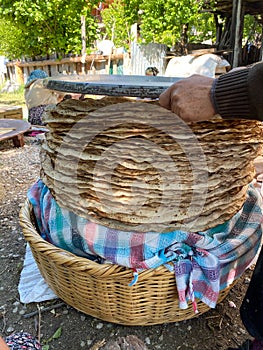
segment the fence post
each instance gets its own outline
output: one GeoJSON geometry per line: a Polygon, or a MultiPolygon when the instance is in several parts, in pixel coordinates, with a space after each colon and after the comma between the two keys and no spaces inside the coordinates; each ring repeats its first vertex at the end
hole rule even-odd
{"type": "Polygon", "coordinates": [[[14,82],[20,84],[18,85],[22,85],[24,84],[24,80],[23,71],[22,67],[21,67],[16,64],[15,65],[15,79],[17,80],[14,82]]]}
{"type": "Polygon", "coordinates": [[[82,70],[82,74],[85,74],[85,70],[86,52],[86,22],[85,17],[83,14],[81,17],[81,35],[82,47],[81,56],[82,70]]]}

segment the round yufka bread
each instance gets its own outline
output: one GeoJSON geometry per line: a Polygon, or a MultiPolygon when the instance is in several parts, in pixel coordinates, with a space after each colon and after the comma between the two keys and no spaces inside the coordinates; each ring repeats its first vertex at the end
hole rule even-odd
{"type": "Polygon", "coordinates": [[[261,153],[263,136],[261,122],[246,120],[224,120],[218,116],[210,121],[186,124],[175,114],[159,106],[157,101],[140,101],[121,98],[106,97],[101,99],[66,100],[55,106],[50,107],[44,118],[50,131],[42,145],[41,158],[41,176],[59,205],[89,220],[111,228],[126,231],[153,232],[165,232],[173,230],[202,231],[222,223],[231,218],[241,207],[246,197],[247,186],[252,181],[254,174],[253,160],[261,153]]]}

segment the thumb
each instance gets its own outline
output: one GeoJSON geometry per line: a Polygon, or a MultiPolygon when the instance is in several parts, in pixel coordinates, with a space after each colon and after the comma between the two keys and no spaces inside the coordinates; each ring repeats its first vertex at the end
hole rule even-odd
{"type": "Polygon", "coordinates": [[[159,104],[163,107],[170,110],[171,108],[171,95],[172,87],[170,87],[164,91],[159,97],[159,104]]]}

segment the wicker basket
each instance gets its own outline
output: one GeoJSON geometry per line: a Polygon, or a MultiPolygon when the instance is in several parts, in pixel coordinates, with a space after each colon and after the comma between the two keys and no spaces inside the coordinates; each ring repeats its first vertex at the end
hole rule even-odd
{"type": "MultiPolygon", "coordinates": [[[[138,282],[133,287],[127,286],[133,278],[133,270],[112,264],[98,264],[85,258],[78,257],[47,242],[39,235],[33,223],[31,205],[27,199],[20,212],[20,223],[26,240],[30,245],[34,257],[45,280],[58,297],[79,311],[105,321],[131,326],[150,325],[182,321],[196,316],[191,305],[186,309],[180,309],[178,305],[178,296],[174,274],[162,266],[156,269],[150,269],[140,273],[138,282]]],[[[197,302],[199,315],[211,309],[205,304],[199,300],[197,302]]],[[[231,289],[232,285],[220,293],[219,302],[223,300],[231,289]]]]}

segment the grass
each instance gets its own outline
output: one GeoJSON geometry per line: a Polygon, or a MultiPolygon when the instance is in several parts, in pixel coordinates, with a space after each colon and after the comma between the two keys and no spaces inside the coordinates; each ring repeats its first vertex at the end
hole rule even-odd
{"type": "MultiPolygon", "coordinates": [[[[0,92],[0,104],[8,105],[13,106],[25,106],[24,90],[24,86],[20,86],[18,90],[14,92],[10,92],[8,93],[4,92],[0,92]]],[[[0,87],[0,91],[1,91],[3,87],[0,87]]]]}

